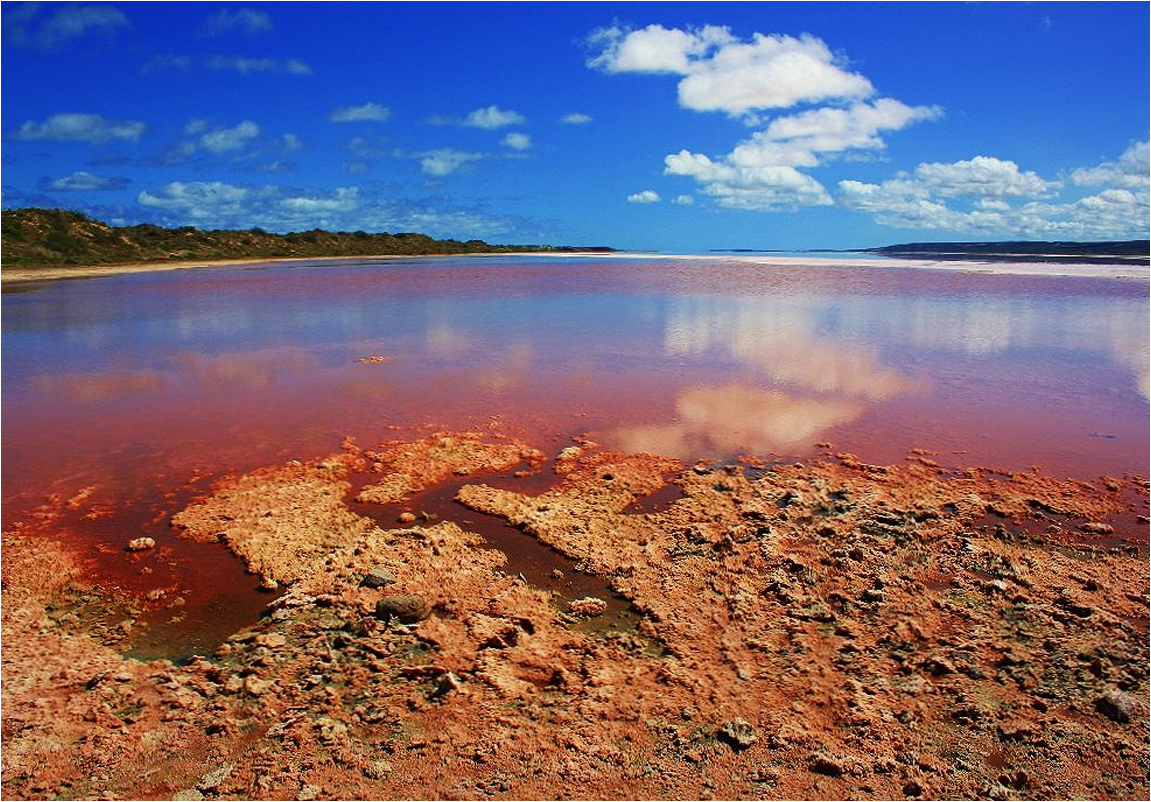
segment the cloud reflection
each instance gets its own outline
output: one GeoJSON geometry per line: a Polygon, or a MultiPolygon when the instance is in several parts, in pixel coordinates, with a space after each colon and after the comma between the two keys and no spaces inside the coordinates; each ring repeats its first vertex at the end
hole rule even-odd
{"type": "Polygon", "coordinates": [[[676,299],[669,311],[664,330],[664,354],[683,358],[719,360],[734,359],[746,372],[749,368],[754,378],[716,386],[693,386],[679,392],[675,400],[675,419],[673,423],[620,426],[603,437],[620,448],[684,457],[701,453],[767,453],[789,451],[815,442],[830,428],[856,420],[873,404],[922,387],[921,383],[882,363],[878,349],[861,343],[826,340],[817,333],[826,309],[810,302],[788,299],[694,298],[676,299]]]}
{"type": "Polygon", "coordinates": [[[630,451],[647,452],[683,458],[702,453],[772,453],[809,444],[830,427],[855,420],[866,408],[862,402],[849,400],[793,397],[776,390],[769,391],[737,383],[723,386],[689,388],[676,396],[677,421],[673,424],[626,426],[612,430],[606,438],[612,446],[630,451]]]}
{"type": "Polygon", "coordinates": [[[78,403],[98,403],[133,394],[157,391],[165,386],[165,378],[162,373],[152,370],[114,370],[100,373],[60,375],[41,375],[32,380],[33,385],[43,392],[50,395],[61,394],[78,403]]]}

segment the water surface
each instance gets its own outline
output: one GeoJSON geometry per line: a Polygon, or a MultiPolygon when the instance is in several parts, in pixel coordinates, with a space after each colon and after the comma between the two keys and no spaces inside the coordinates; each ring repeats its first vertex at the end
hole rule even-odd
{"type": "Polygon", "coordinates": [[[943,465],[1043,470],[1089,480],[1103,475],[1148,474],[1148,290],[1147,281],[965,273],[890,266],[749,262],[736,259],[546,258],[525,256],[353,261],[200,269],[26,285],[3,295],[3,499],[5,527],[21,519],[50,492],[68,499],[87,487],[106,516],[62,522],[65,535],[86,543],[102,581],[142,591],[164,588],[194,605],[220,606],[219,588],[237,586],[252,610],[266,603],[206,552],[216,546],[179,542],[166,519],[223,474],[333,452],[345,435],[365,445],[422,431],[496,425],[553,454],[582,432],[606,446],[722,461],[744,453],[783,459],[807,459],[821,442],[870,462],[902,461],[911,448],[929,449],[943,465]],[[161,544],[154,554],[127,558],[120,550],[126,540],[146,533],[161,544]]]}

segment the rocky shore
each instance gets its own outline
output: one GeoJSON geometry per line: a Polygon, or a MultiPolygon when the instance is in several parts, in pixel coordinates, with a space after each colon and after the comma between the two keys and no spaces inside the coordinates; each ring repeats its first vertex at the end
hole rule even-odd
{"type": "Polygon", "coordinates": [[[350,443],[323,460],[283,464],[229,479],[172,518],[173,535],[226,543],[275,594],[264,617],[215,651],[181,664],[127,660],[112,647],[115,633],[65,610],[123,603],[86,584],[83,562],[52,539],[50,509],[9,528],[3,544],[3,790],[6,798],[273,799],[362,798],[1148,798],[1148,484],[1145,476],[1101,477],[1090,482],[938,464],[931,453],[914,452],[900,465],[871,465],[832,449],[806,464],[684,464],[663,457],[609,452],[584,439],[552,456],[511,438],[465,431],[362,448],[350,443]],[[595,627],[607,606],[596,597],[564,600],[506,570],[506,558],[463,523],[473,515],[498,516],[598,576],[639,613],[637,626],[624,630],[595,627]],[[413,492],[460,479],[458,521],[403,509],[413,492]],[[394,523],[355,511],[376,504],[394,523]]]}

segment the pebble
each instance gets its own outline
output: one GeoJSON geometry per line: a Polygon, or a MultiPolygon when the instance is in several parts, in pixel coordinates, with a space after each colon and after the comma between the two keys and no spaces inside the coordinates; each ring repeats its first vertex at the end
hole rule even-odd
{"type": "Polygon", "coordinates": [[[397,521],[402,524],[409,524],[414,522],[417,520],[417,516],[413,513],[409,511],[405,511],[398,516],[397,521]]]}
{"type": "Polygon", "coordinates": [[[758,741],[758,736],[754,727],[749,722],[742,718],[734,718],[724,723],[720,729],[717,737],[729,745],[734,751],[741,751],[748,748],[758,741]]]}
{"type": "Polygon", "coordinates": [[[141,537],[129,541],[126,545],[127,550],[132,551],[141,551],[151,549],[155,547],[156,543],[154,539],[150,537],[141,537]]]}
{"type": "Polygon", "coordinates": [[[588,617],[593,617],[603,614],[607,609],[607,603],[600,599],[593,597],[586,597],[571,601],[568,605],[568,611],[574,615],[588,617]]]}
{"type": "Polygon", "coordinates": [[[368,571],[360,582],[361,586],[374,589],[381,588],[393,584],[397,581],[397,577],[390,571],[379,566],[368,571]]]}
{"type": "Polygon", "coordinates": [[[430,605],[423,597],[412,594],[394,594],[381,598],[377,603],[375,613],[377,618],[385,620],[396,618],[402,623],[408,624],[415,623],[427,618],[431,613],[430,605]]]}

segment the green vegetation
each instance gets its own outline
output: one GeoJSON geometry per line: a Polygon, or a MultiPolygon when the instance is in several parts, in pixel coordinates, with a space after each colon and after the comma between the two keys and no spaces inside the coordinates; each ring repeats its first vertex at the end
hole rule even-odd
{"type": "Polygon", "coordinates": [[[202,260],[399,255],[438,255],[530,252],[611,251],[607,248],[492,245],[480,240],[437,240],[419,233],[330,232],[318,229],[277,235],[260,229],[202,231],[192,227],[170,229],[148,224],[124,227],[109,226],[72,210],[26,208],[3,211],[0,232],[0,257],[6,266],[107,265],[202,260]]]}

